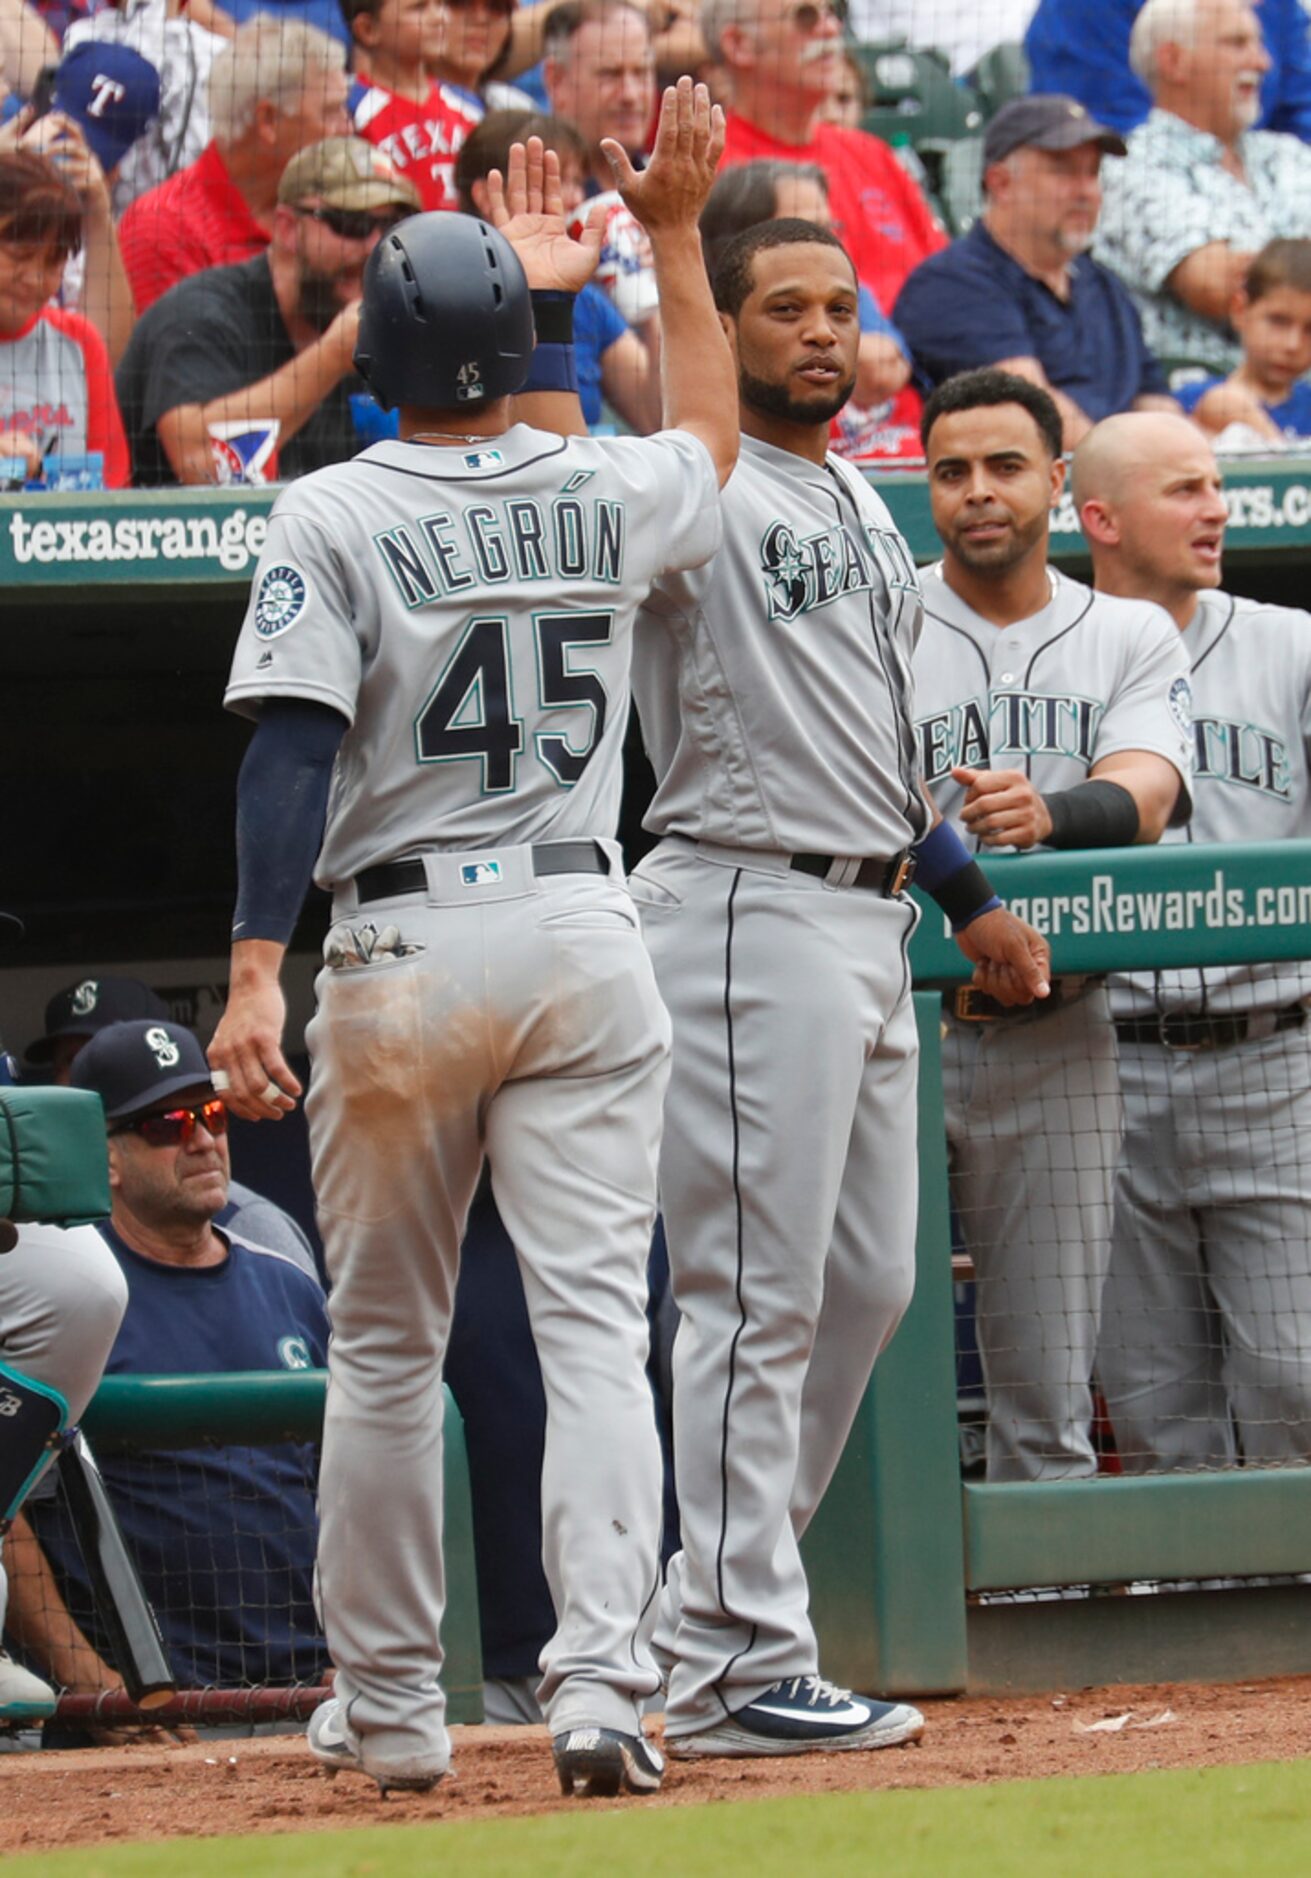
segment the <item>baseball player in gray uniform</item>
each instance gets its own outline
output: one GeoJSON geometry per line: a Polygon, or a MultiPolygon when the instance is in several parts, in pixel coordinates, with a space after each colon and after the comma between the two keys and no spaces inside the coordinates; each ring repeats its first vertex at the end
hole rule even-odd
{"type": "MultiPolygon", "coordinates": [[[[1079,848],[1153,841],[1188,812],[1190,754],[1187,665],[1170,619],[1151,602],[1104,599],[1048,568],[1049,514],[1062,489],[1061,421],[1049,394],[1022,378],[990,369],[951,379],[927,402],[923,427],[934,521],[944,545],[944,560],[924,577],[925,625],[915,656],[916,716],[925,780],[939,809],[975,844],[995,849],[1079,848]]],[[[1111,1229],[1113,1176],[1121,1126],[1115,1047],[1104,983],[1064,977],[1032,1012],[1008,1013],[969,992],[946,1000],[944,1079],[953,1200],[976,1272],[976,1325],[988,1399],[987,1472],[994,1481],[1092,1474],[1091,1383],[1111,1229]]]]}
{"type": "Polygon", "coordinates": [[[568,440],[510,422],[509,395],[527,384],[552,399],[568,392],[563,290],[580,286],[597,260],[599,226],[580,247],[567,237],[554,159],[518,151],[506,237],[471,216],[419,215],[382,239],[367,270],[357,362],[381,403],[401,406],[400,438],[287,488],[275,505],[226,697],[260,719],[238,790],[239,882],[230,1003],[210,1053],[239,1114],[271,1118],[299,1092],[281,1051],[278,967],[311,866],[335,902],[308,1045],[310,1147],[329,1272],[333,1331],[322,1465],[319,1594],[338,1682],[308,1732],[316,1755],[390,1785],[430,1787],[449,1765],[441,1666],[441,1377],[461,1233],[484,1159],[519,1258],[545,1385],[544,1562],[558,1616],[539,1687],[564,1791],[653,1791],[663,1767],[638,1718],[659,1680],[642,1630],[658,1581],[661,1468],[646,1362],[645,1282],[669,1033],[615,843],[633,615],[654,578],[707,559],[720,539],[718,488],[736,457],[731,363],[700,262],[695,225],[722,146],[722,115],[689,79],[665,94],[652,164],[622,185],[650,234],[661,292],[669,430],[651,439],[568,440]]]}
{"type": "MultiPolygon", "coordinates": [[[[1288,963],[1135,974],[1110,980],[1126,1120],[1098,1366],[1124,1468],[1133,1472],[1258,1460],[1311,1460],[1311,966],[1288,963]]],[[[1219,590],[1226,509],[1215,459],[1204,437],[1185,419],[1141,415],[1097,425],[1074,460],[1074,491],[1100,591],[1152,598],[1172,616],[1191,662],[1195,744],[1195,810],[1187,831],[1170,831],[1172,840],[1238,842],[1311,838],[1311,614],[1233,597],[1219,590]]]]}
{"type": "Polygon", "coordinates": [[[684,1549],[671,1563],[655,1639],[669,1673],[665,1745],[678,1758],[877,1748],[917,1738],[923,1719],[913,1707],[854,1695],[821,1678],[798,1542],[830,1482],[878,1353],[892,1336],[913,1289],[916,1041],[907,950],[916,912],[902,890],[915,852],[986,985],[1018,1001],[1045,994],[1046,945],[1005,912],[951,830],[936,825],[919,786],[912,725],[910,657],[921,614],[915,566],[883,503],[857,471],[826,453],[830,420],[852,391],[859,335],[854,269],[840,243],[813,224],[783,219],[744,232],[718,260],[715,298],[737,354],[743,451],[724,497],[724,546],[705,566],[660,577],[638,622],[633,685],[658,787],[646,821],[661,841],[633,873],[633,887],[675,1039],[659,1181],[674,1293],[682,1317],[673,1353],[675,1462],[684,1549]]]}
{"type": "MultiPolygon", "coordinates": [[[[95,1228],[0,1222],[0,1633],[4,1628],[8,1604],[8,1587],[3,1564],[3,1540],[29,1492],[51,1462],[58,1433],[79,1420],[98,1385],[127,1305],[127,1288],[121,1269],[95,1228]]],[[[54,1690],[0,1650],[0,1725],[30,1725],[55,1712],[54,1690]]],[[[14,1062],[0,1043],[0,1087],[14,1082],[14,1062]]],[[[0,928],[17,924],[0,913],[0,928]]]]}

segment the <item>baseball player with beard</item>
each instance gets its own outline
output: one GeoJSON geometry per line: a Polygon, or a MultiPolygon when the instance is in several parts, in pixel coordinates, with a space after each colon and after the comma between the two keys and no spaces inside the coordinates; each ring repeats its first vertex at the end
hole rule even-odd
{"type": "MultiPolygon", "coordinates": [[[[1258,1461],[1309,1461],[1311,1449],[1311,965],[1292,962],[1116,976],[1110,981],[1125,1109],[1125,1140],[1116,1186],[1115,1223],[1097,1367],[1126,1471],[1258,1461]]],[[[1219,470],[1205,438],[1183,418],[1142,415],[1109,419],[1091,432],[1073,460],[1074,496],[1092,553],[1098,592],[1151,599],[1170,614],[1191,664],[1195,746],[1194,815],[1170,840],[1231,843],[1311,838],[1311,614],[1230,596],[1219,589],[1226,510],[1219,470]]]]}
{"type": "Polygon", "coordinates": [[[675,1038],[659,1183],[680,1324],[673,1356],[675,1463],[684,1550],[672,1561],[656,1629],[657,1657],[669,1667],[665,1746],[677,1758],[875,1749],[917,1738],[924,1724],[916,1709],[841,1691],[821,1676],[798,1542],[831,1480],[877,1355],[891,1337],[913,1289],[917,1040],[906,951],[916,912],[903,890],[914,863],[951,916],[981,984],[1010,1003],[1045,995],[1045,942],[1005,912],[951,830],[935,820],[918,784],[909,662],[921,615],[915,566],[884,505],[859,473],[827,453],[830,420],[852,393],[860,337],[855,272],[843,247],[827,230],[779,219],[737,236],[716,265],[715,300],[736,354],[743,448],[724,498],[724,544],[713,561],[659,578],[638,623],[633,685],[658,786],[645,824],[661,838],[632,881],[675,1038]]]}
{"type": "MultiPolygon", "coordinates": [[[[1187,665],[1170,619],[1151,601],[1099,597],[1047,566],[1050,514],[1063,482],[1061,419],[1049,393],[1017,375],[986,369],[949,380],[927,401],[922,422],[933,516],[945,556],[924,578],[925,625],[915,657],[917,731],[926,782],[938,806],[976,847],[1077,849],[1153,842],[1188,816],[1191,749],[1187,665]]],[[[976,1325],[988,1399],[988,1479],[1008,1481],[1092,1474],[1091,1379],[1111,1232],[1112,1186],[1121,1126],[1114,1039],[1103,981],[1062,977],[1046,1003],[1012,1014],[968,991],[947,1000],[943,1060],[952,1197],[976,1272],[976,1325]]]]}
{"type": "Polygon", "coordinates": [[[561,213],[558,166],[533,139],[515,158],[505,236],[471,216],[419,215],[382,239],[367,269],[357,364],[383,406],[400,405],[400,438],[288,487],[276,502],[226,696],[260,720],[238,787],[239,888],[229,1005],[210,1052],[238,1114],[275,1118],[300,1092],[281,1050],[280,963],[311,868],[335,901],[308,1044],[313,1065],[307,1112],[334,1327],[321,1476],[320,1599],[338,1680],[308,1730],[315,1755],[391,1786],[431,1787],[450,1762],[441,1671],[441,1376],[461,1235],[484,1158],[520,1263],[548,1401],[543,1493],[546,1571],[558,1617],[539,1688],[564,1792],[654,1791],[663,1763],[640,1729],[639,1707],[659,1686],[643,1627],[658,1581],[662,1465],[647,1377],[646,1275],[669,1033],[615,843],[633,618],[653,579],[705,560],[719,543],[719,488],[737,456],[730,359],[701,266],[696,224],[723,144],[722,113],[687,79],[665,94],[652,164],[622,186],[650,235],[660,283],[669,428],[653,439],[567,439],[511,422],[509,398],[522,389],[570,397],[569,298],[596,265],[600,226],[573,243],[561,213]]]}

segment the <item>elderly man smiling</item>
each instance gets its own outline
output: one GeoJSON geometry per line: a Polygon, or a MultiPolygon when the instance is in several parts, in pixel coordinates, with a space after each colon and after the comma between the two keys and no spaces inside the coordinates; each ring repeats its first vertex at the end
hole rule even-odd
{"type": "Polygon", "coordinates": [[[1128,158],[1107,170],[1095,255],[1128,283],[1140,307],[1147,344],[1162,358],[1202,362],[1228,370],[1239,361],[1239,348],[1228,322],[1228,308],[1256,252],[1271,238],[1311,235],[1311,147],[1289,134],[1251,129],[1260,112],[1261,82],[1270,64],[1256,15],[1246,0],[1148,0],[1133,27],[1130,62],[1152,93],[1153,108],[1146,121],[1128,136],[1128,158]]]}

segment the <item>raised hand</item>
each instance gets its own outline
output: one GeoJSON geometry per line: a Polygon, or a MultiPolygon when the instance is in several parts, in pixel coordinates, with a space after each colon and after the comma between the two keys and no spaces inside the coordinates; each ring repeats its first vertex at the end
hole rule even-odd
{"type": "Polygon", "coordinates": [[[592,211],[579,239],[570,234],[563,209],[558,155],[545,148],[540,138],[531,136],[526,143],[514,143],[509,152],[506,174],[494,168],[486,178],[493,225],[509,240],[523,266],[530,289],[577,293],[592,278],[601,252],[604,209],[592,211]]]}
{"type": "Polygon", "coordinates": [[[612,139],[602,139],[601,147],[613,170],[616,186],[626,205],[650,233],[676,228],[695,227],[712,185],[724,147],[725,123],[722,107],[711,104],[708,88],[685,76],[663,93],[659,121],[651,159],[645,170],[635,171],[624,148],[612,139]]]}

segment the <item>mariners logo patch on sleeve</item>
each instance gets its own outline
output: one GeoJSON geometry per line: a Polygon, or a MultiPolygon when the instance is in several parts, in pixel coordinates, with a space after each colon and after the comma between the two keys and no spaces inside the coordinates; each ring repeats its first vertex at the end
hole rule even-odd
{"type": "Polygon", "coordinates": [[[1191,698],[1191,688],[1189,679],[1179,675],[1172,683],[1168,696],[1168,704],[1172,715],[1182,731],[1187,735],[1191,733],[1192,725],[1191,698]]]}
{"type": "Polygon", "coordinates": [[[275,637],[290,629],[301,615],[305,607],[309,592],[308,583],[299,570],[288,564],[278,564],[267,569],[262,578],[254,606],[254,623],[257,634],[264,639],[275,637]]]}

